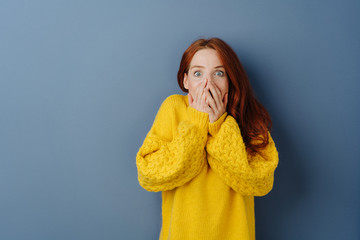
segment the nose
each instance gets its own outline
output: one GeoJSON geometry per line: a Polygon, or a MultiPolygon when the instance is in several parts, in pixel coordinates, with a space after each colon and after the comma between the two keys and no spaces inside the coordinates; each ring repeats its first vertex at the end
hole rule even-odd
{"type": "Polygon", "coordinates": [[[210,83],[214,85],[215,85],[215,83],[211,77],[206,77],[208,83],[210,83]]]}
{"type": "Polygon", "coordinates": [[[214,85],[215,85],[215,83],[212,75],[210,74],[204,74],[203,77],[203,81],[207,81],[207,85],[210,83],[214,85]]]}
{"type": "Polygon", "coordinates": [[[207,79],[208,82],[212,80],[210,75],[208,74],[204,74],[203,76],[203,80],[206,81],[207,79]]]}

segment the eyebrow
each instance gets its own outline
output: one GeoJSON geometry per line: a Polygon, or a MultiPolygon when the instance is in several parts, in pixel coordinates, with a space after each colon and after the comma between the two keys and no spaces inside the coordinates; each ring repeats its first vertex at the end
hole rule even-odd
{"type": "MultiPolygon", "coordinates": [[[[196,65],[193,66],[189,69],[196,68],[206,68],[204,66],[196,65]]],[[[214,68],[224,68],[224,66],[220,65],[221,66],[217,66],[214,68]]]]}

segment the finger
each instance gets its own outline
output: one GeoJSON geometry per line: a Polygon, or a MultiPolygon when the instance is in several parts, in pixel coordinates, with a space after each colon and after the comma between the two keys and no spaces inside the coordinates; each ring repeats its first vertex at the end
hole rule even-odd
{"type": "Polygon", "coordinates": [[[207,101],[206,90],[204,90],[202,95],[201,108],[207,113],[211,112],[208,110],[211,109],[208,104],[207,101]]]}
{"type": "Polygon", "coordinates": [[[206,80],[200,85],[198,90],[199,90],[200,95],[199,104],[203,96],[204,92],[205,88],[206,90],[207,80],[206,80]]]}
{"type": "Polygon", "coordinates": [[[209,100],[213,98],[210,95],[209,91],[206,89],[204,92],[205,99],[204,103],[204,107],[207,113],[212,114],[213,112],[213,110],[209,101],[211,101],[209,100]]]}
{"type": "Polygon", "coordinates": [[[207,91],[205,87],[202,92],[202,100],[201,104],[206,107],[208,104],[207,103],[208,97],[206,93],[206,92],[207,91]]]}
{"type": "Polygon", "coordinates": [[[201,97],[202,98],[203,91],[205,88],[207,82],[205,80],[204,82],[200,84],[196,90],[197,90],[196,92],[197,96],[196,98],[198,103],[202,102],[201,101],[201,97]]]}
{"type": "Polygon", "coordinates": [[[216,85],[210,82],[209,87],[210,90],[213,96],[214,101],[215,100],[217,108],[218,106],[219,108],[221,104],[220,99],[221,93],[218,89],[216,85]]]}
{"type": "Polygon", "coordinates": [[[218,95],[217,96],[218,103],[222,103],[221,100],[222,93],[221,92],[220,88],[213,84],[216,91],[218,95]]]}
{"type": "MultiPolygon", "coordinates": [[[[206,111],[207,113],[212,115],[215,114],[214,107],[213,107],[210,105],[208,104],[210,103],[206,103],[205,105],[206,111]]],[[[211,99],[211,97],[208,98],[211,99]]]]}
{"type": "Polygon", "coordinates": [[[218,93],[220,97],[221,95],[221,91],[219,87],[215,84],[212,82],[210,82],[209,86],[212,86],[213,88],[217,93],[217,95],[218,93]]]}
{"type": "Polygon", "coordinates": [[[214,98],[210,96],[210,92],[208,91],[206,91],[207,100],[207,104],[210,105],[210,106],[214,112],[216,112],[219,110],[217,109],[218,107],[214,99],[212,99],[214,98]]]}
{"type": "Polygon", "coordinates": [[[216,85],[210,82],[209,86],[209,90],[210,90],[216,103],[217,103],[218,106],[220,102],[221,91],[220,93],[220,91],[216,85]]]}

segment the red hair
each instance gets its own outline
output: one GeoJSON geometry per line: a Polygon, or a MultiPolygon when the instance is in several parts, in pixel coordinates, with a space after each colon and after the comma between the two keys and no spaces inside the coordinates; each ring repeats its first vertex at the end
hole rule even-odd
{"type": "Polygon", "coordinates": [[[216,50],[220,59],[224,66],[228,79],[229,83],[228,102],[226,110],[238,123],[247,151],[251,154],[255,154],[260,149],[265,147],[269,142],[268,130],[270,131],[272,124],[271,117],[265,108],[256,98],[244,69],[236,54],[230,46],[222,40],[218,38],[211,38],[209,39],[198,39],[189,46],[183,54],[177,76],[179,86],[184,92],[188,92],[188,90],[184,88],[183,81],[185,73],[188,74],[190,64],[193,57],[196,52],[202,49],[212,49],[216,50]],[[260,144],[254,144],[254,141],[259,142],[260,139],[260,144]]]}

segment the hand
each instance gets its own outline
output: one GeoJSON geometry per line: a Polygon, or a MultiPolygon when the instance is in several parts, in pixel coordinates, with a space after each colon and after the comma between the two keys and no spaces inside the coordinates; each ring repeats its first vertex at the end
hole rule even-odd
{"type": "Polygon", "coordinates": [[[208,106],[210,105],[206,103],[206,92],[208,92],[208,89],[206,88],[208,80],[207,79],[197,87],[195,91],[194,96],[189,92],[188,95],[189,102],[189,106],[194,108],[199,111],[206,113],[207,113],[212,109],[208,106]]]}
{"type": "Polygon", "coordinates": [[[207,84],[206,91],[206,103],[211,107],[206,109],[209,114],[210,123],[214,122],[226,112],[226,108],[228,100],[228,93],[225,93],[223,99],[221,99],[221,92],[216,85],[210,82],[207,84]],[[212,97],[210,94],[211,91],[212,97]]]}

